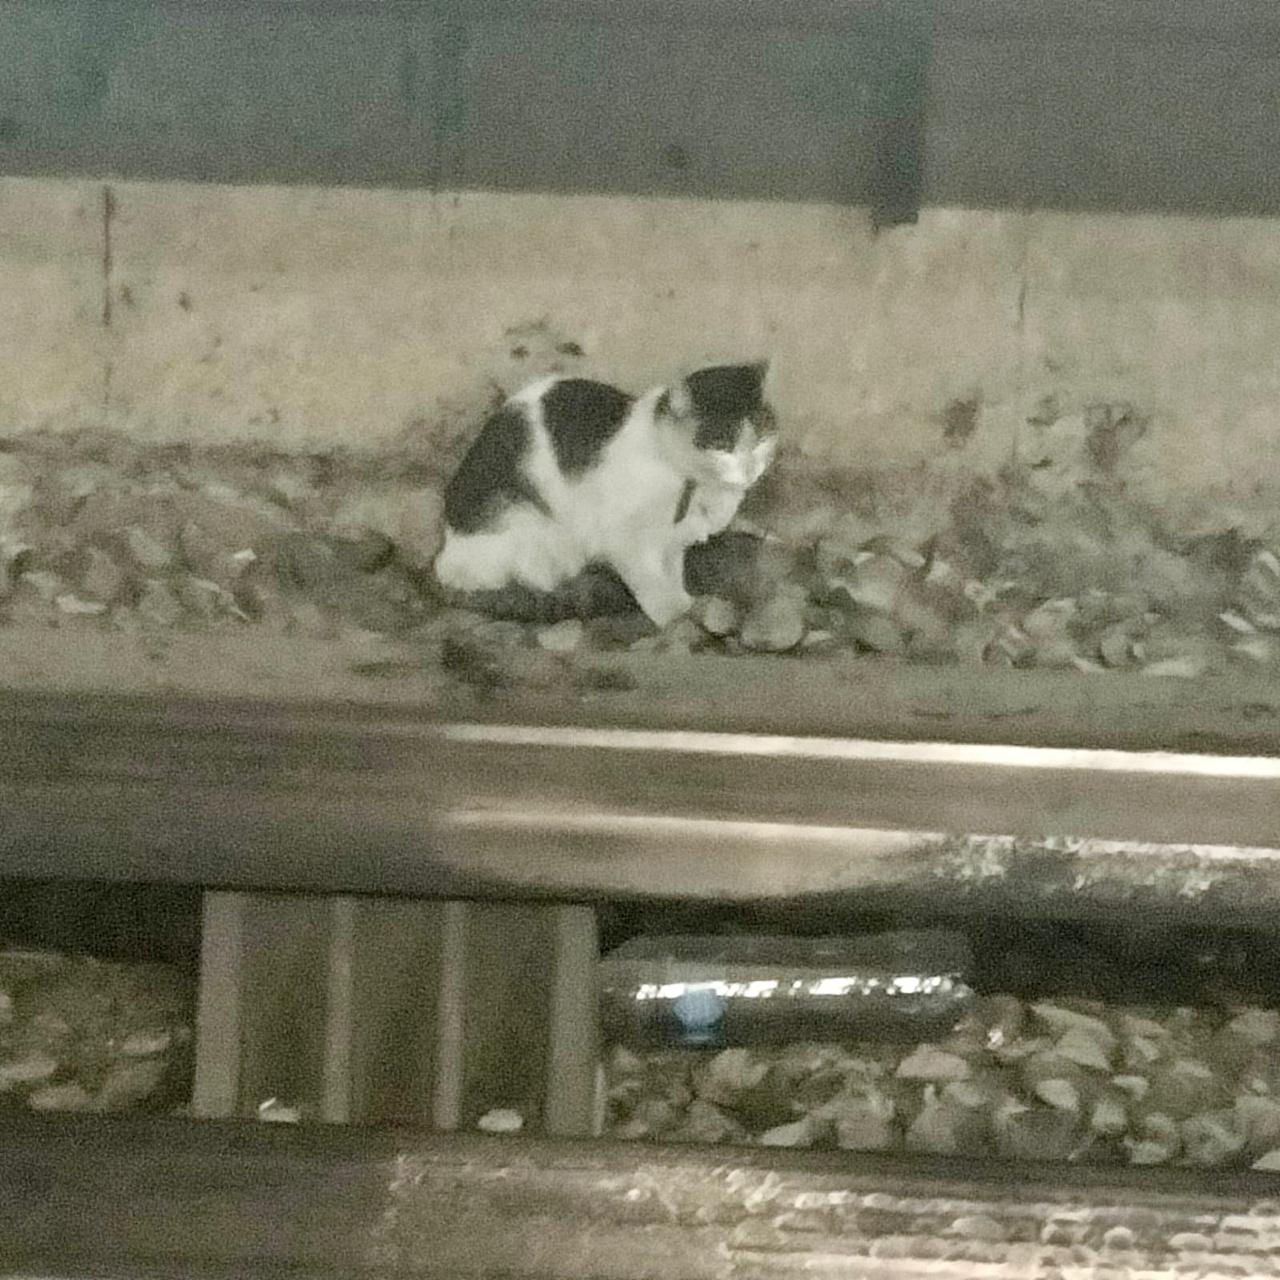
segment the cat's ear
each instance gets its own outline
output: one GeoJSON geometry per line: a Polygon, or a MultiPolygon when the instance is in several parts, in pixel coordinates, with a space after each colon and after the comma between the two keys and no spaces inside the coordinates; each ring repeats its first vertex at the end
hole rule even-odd
{"type": "Polygon", "coordinates": [[[762,391],[768,382],[772,367],[772,361],[766,358],[754,363],[750,366],[756,378],[757,385],[762,391]]]}
{"type": "Polygon", "coordinates": [[[676,420],[684,419],[690,417],[694,411],[693,399],[686,381],[681,380],[665,390],[659,399],[657,406],[658,413],[676,420]]]}

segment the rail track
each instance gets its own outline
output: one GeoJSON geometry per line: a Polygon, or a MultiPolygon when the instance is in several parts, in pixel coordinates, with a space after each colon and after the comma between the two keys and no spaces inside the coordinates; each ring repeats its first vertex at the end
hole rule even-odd
{"type": "Polygon", "coordinates": [[[0,759],[0,864],[6,877],[191,884],[204,893],[193,1119],[132,1121],[10,1115],[0,1126],[0,1262],[11,1276],[644,1276],[973,1273],[1038,1277],[1078,1266],[1135,1273],[1276,1272],[1280,1185],[1271,1175],[1200,1178],[1189,1172],[1044,1170],[780,1152],[678,1150],[591,1142],[597,1041],[593,988],[598,904],[631,897],[750,903],[849,901],[903,910],[944,897],[958,912],[1146,916],[1270,927],[1280,922],[1280,702],[1264,682],[1000,677],[904,670],[879,679],[777,665],[742,698],[747,663],[707,661],[696,698],[639,667],[633,691],[610,699],[389,690],[262,701],[222,698],[198,687],[129,695],[18,689],[0,696],[7,748],[0,759]],[[509,1095],[540,1097],[541,1136],[503,1142],[459,1136],[497,1074],[509,1095]],[[293,1127],[248,1121],[267,1096],[295,1098],[319,1124],[293,1127]]]}

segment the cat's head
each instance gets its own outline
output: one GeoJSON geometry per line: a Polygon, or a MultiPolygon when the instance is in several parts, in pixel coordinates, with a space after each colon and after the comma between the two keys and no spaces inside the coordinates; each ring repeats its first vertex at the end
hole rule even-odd
{"type": "Polygon", "coordinates": [[[700,468],[724,483],[745,488],[755,483],[772,463],[777,445],[775,417],[764,396],[770,365],[768,360],[749,364],[711,366],[697,370],[662,393],[655,412],[670,421],[696,452],[700,468]]]}

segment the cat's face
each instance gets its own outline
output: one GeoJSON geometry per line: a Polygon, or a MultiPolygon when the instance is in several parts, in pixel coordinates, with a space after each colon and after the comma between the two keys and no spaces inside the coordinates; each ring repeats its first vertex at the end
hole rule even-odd
{"type": "Polygon", "coordinates": [[[698,370],[665,394],[658,410],[677,424],[697,453],[698,466],[712,478],[735,487],[748,488],[761,477],[774,460],[777,444],[775,417],[764,396],[769,367],[767,361],[752,364],[715,366],[698,370]]]}

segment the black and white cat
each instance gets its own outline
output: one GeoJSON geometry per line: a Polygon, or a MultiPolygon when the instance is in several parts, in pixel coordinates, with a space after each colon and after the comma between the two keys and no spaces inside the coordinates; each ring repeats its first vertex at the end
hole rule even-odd
{"type": "Polygon", "coordinates": [[[773,415],[764,397],[768,362],[703,368],[672,386],[655,388],[637,398],[602,382],[556,376],[537,381],[511,397],[485,423],[445,490],[445,538],[433,568],[442,587],[465,592],[494,592],[513,585],[551,593],[587,570],[601,565],[619,577],[654,624],[665,627],[693,604],[684,582],[684,550],[727,528],[746,494],[771,464],[777,446],[773,415]]]}

